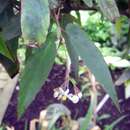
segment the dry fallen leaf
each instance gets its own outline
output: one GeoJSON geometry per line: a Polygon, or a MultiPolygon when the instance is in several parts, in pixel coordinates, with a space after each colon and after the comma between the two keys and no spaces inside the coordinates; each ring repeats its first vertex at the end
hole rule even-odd
{"type": "Polygon", "coordinates": [[[39,121],[38,119],[33,119],[32,121],[31,119],[30,126],[30,130],[36,130],[36,123],[40,122],[39,121]]]}
{"type": "Polygon", "coordinates": [[[17,75],[12,79],[11,79],[2,65],[0,63],[0,126],[2,122],[2,120],[3,118],[9,102],[12,95],[15,87],[18,80],[18,75],[17,75]]]}
{"type": "Polygon", "coordinates": [[[7,125],[6,129],[9,130],[15,130],[14,127],[8,127],[7,125]]]}

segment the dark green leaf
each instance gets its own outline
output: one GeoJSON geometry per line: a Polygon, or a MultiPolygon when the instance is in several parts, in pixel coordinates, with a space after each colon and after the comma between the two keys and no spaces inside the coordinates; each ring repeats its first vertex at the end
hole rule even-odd
{"type": "Polygon", "coordinates": [[[14,77],[18,72],[19,70],[19,66],[18,62],[14,62],[4,56],[0,54],[0,61],[2,65],[3,65],[10,76],[10,77],[14,77]]]}
{"type": "Polygon", "coordinates": [[[90,124],[92,121],[92,120],[94,113],[94,108],[96,107],[97,101],[97,95],[96,97],[95,93],[91,92],[91,100],[89,108],[87,113],[82,123],[80,130],[86,130],[90,128],[88,128],[90,124]]]}
{"type": "Polygon", "coordinates": [[[5,39],[8,40],[9,40],[21,35],[20,21],[20,15],[16,15],[18,16],[13,16],[10,20],[8,24],[7,22],[7,24],[5,27],[4,26],[2,31],[4,32],[2,32],[5,39]]]}
{"type": "Polygon", "coordinates": [[[62,17],[61,21],[61,25],[64,29],[68,23],[76,23],[80,24],[79,19],[78,19],[73,16],[69,14],[64,14],[62,17]]]}
{"type": "MultiPolygon", "coordinates": [[[[71,60],[72,70],[72,74],[74,71],[74,78],[78,79],[78,75],[79,65],[78,66],[79,62],[78,59],[79,61],[78,56],[75,52],[72,45],[70,44],[68,39],[65,33],[64,32],[64,37],[66,42],[66,46],[71,60]]],[[[67,24],[71,22],[72,23],[73,22],[77,22],[78,23],[79,22],[78,19],[77,19],[73,16],[69,14],[65,14],[62,18],[62,27],[65,28],[67,24]]]]}
{"type": "Polygon", "coordinates": [[[0,38],[0,53],[13,61],[13,59],[10,52],[7,47],[6,44],[3,39],[1,35],[0,38]]]}
{"type": "Polygon", "coordinates": [[[126,115],[119,117],[118,119],[112,122],[112,124],[108,125],[106,125],[104,130],[113,130],[114,127],[125,118],[128,116],[126,115]]]}
{"type": "Polygon", "coordinates": [[[75,51],[73,47],[69,42],[68,38],[66,36],[65,38],[66,42],[66,46],[71,60],[72,70],[72,74],[74,71],[74,76],[77,80],[78,78],[79,64],[79,60],[78,56],[75,51]]]}
{"type": "Polygon", "coordinates": [[[1,0],[0,3],[0,13],[2,13],[8,4],[9,0],[1,0]]]}
{"type": "Polygon", "coordinates": [[[78,25],[70,24],[68,24],[66,28],[66,31],[69,41],[73,47],[76,53],[84,60],[85,64],[91,71],[95,76],[97,81],[100,82],[105,90],[110,96],[116,105],[118,106],[118,102],[116,92],[111,78],[110,73],[106,64],[101,54],[97,48],[95,46],[88,38],[86,35],[86,34],[83,30],[82,31],[78,25]]]}
{"type": "Polygon", "coordinates": [[[10,40],[6,41],[6,45],[7,45],[9,49],[11,54],[16,62],[17,58],[17,54],[18,44],[18,37],[17,37],[15,38],[14,38],[10,40]]]}
{"type": "MultiPolygon", "coordinates": [[[[11,4],[12,3],[8,3],[8,5],[4,11],[0,14],[0,28],[2,28],[2,31],[4,27],[8,26],[9,23],[10,25],[10,19],[15,15],[14,12],[13,8],[11,4]]],[[[10,0],[9,2],[11,2],[10,0]]]]}
{"type": "Polygon", "coordinates": [[[19,70],[19,63],[17,59],[17,52],[18,42],[18,38],[13,38],[15,39],[12,39],[8,41],[6,41],[6,45],[7,45],[11,55],[13,57],[13,61],[12,61],[4,56],[2,55],[0,55],[0,61],[3,65],[10,76],[11,77],[15,76],[15,74],[17,74],[19,70]]]}
{"type": "Polygon", "coordinates": [[[56,37],[52,35],[50,36],[49,36],[46,42],[46,46],[43,48],[42,48],[29,58],[27,63],[25,67],[25,69],[22,75],[20,83],[20,89],[19,98],[18,109],[19,115],[23,114],[24,111],[32,101],[35,97],[37,93],[41,87],[44,83],[47,78],[48,75],[51,69],[54,62],[54,61],[56,54],[56,44],[55,46],[56,37]]]}
{"type": "Polygon", "coordinates": [[[54,126],[56,122],[60,117],[65,116],[70,117],[70,113],[71,114],[68,108],[62,104],[59,104],[55,103],[57,104],[52,104],[48,106],[46,110],[47,110],[46,115],[46,117],[49,117],[47,121],[49,122],[48,130],[51,130],[53,126],[54,126]]]}
{"type": "Polygon", "coordinates": [[[22,1],[22,5],[21,22],[22,34],[24,38],[27,43],[30,42],[38,42],[40,44],[45,42],[48,31],[49,26],[50,22],[50,16],[48,0],[24,0],[22,1]]]}

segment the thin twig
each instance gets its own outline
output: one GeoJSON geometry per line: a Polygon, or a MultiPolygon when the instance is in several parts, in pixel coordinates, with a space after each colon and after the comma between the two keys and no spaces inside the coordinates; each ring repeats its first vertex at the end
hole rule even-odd
{"type": "Polygon", "coordinates": [[[98,105],[96,109],[95,114],[97,114],[101,109],[107,101],[109,99],[109,95],[107,94],[106,94],[98,105]]]}
{"type": "MultiPolygon", "coordinates": [[[[97,97],[97,93],[96,84],[96,80],[94,75],[89,71],[88,70],[89,76],[89,77],[92,87],[92,91],[94,95],[96,97],[97,97]]],[[[96,107],[96,103],[93,109],[93,111],[94,115],[93,120],[96,126],[96,113],[95,115],[96,107]]],[[[96,99],[98,98],[94,98],[96,99]]],[[[97,101],[96,100],[96,102],[97,102],[97,101]]]]}

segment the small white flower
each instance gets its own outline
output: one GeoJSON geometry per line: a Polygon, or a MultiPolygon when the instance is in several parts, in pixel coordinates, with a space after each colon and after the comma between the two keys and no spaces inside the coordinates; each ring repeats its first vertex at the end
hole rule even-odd
{"type": "Polygon", "coordinates": [[[82,98],[82,93],[80,92],[77,94],[79,98],[82,98]]]}
{"type": "Polygon", "coordinates": [[[69,89],[68,88],[65,92],[65,94],[68,94],[69,93],[69,89]]]}
{"type": "Polygon", "coordinates": [[[71,95],[71,101],[75,104],[79,102],[79,97],[77,95],[73,95],[72,97],[71,95]]]}
{"type": "Polygon", "coordinates": [[[53,96],[55,97],[53,98],[57,98],[59,96],[59,92],[57,91],[55,91],[53,96]]]}
{"type": "Polygon", "coordinates": [[[79,102],[79,100],[82,96],[82,94],[80,91],[79,93],[75,95],[71,93],[69,93],[69,89],[63,90],[60,86],[60,88],[54,90],[54,97],[58,99],[58,100],[62,98],[64,96],[65,96],[75,104],[79,102]]]}

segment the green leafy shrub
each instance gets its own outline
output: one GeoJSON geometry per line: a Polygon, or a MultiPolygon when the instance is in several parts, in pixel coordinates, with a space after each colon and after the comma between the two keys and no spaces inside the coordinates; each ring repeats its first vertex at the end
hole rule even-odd
{"type": "MultiPolygon", "coordinates": [[[[105,62],[103,57],[97,47],[94,45],[92,40],[97,41],[104,42],[110,39],[109,32],[110,22],[116,22],[116,21],[120,16],[115,0],[101,0],[95,1],[89,0],[89,2],[86,0],[81,1],[79,0],[73,1],[75,0],[66,1],[58,0],[54,0],[54,2],[50,0],[22,0],[22,2],[18,0],[2,0],[0,3],[0,55],[0,60],[12,78],[18,73],[20,73],[19,81],[20,85],[20,90],[18,100],[18,113],[20,117],[34,99],[37,93],[45,82],[50,71],[55,61],[56,56],[59,48],[62,43],[68,52],[66,52],[66,67],[67,65],[65,80],[63,87],[66,87],[70,80],[71,64],[74,70],[75,78],[77,78],[77,83],[79,77],[78,73],[79,63],[79,58],[83,60],[85,65],[88,69],[90,73],[90,78],[93,88],[91,105],[86,115],[86,119],[88,123],[81,126],[81,129],[84,130],[88,127],[89,122],[92,119],[93,113],[93,109],[95,106],[96,102],[94,94],[96,95],[95,87],[93,79],[95,75],[96,80],[101,84],[105,91],[109,94],[115,105],[119,108],[118,101],[116,93],[109,70],[105,62]],[[98,13],[91,17],[87,24],[86,28],[87,32],[92,38],[91,40],[84,30],[82,29],[81,22],[80,13],[76,10],[90,10],[99,11],[103,13],[107,20],[101,21],[103,20],[95,21],[91,22],[96,15],[102,16],[98,13]],[[23,39],[23,45],[26,51],[24,65],[24,69],[20,70],[21,62],[19,65],[19,59],[17,55],[17,51],[20,45],[19,38],[23,39]],[[77,17],[72,16],[71,13],[72,9],[76,11],[77,17]]],[[[65,92],[60,89],[63,94],[75,102],[76,100],[81,98],[76,92],[75,95],[68,96],[65,92]]]]}

